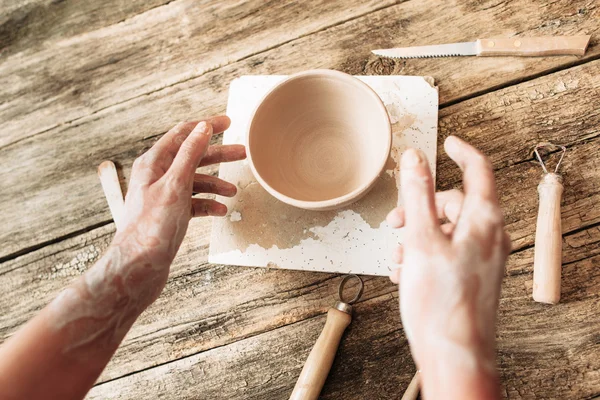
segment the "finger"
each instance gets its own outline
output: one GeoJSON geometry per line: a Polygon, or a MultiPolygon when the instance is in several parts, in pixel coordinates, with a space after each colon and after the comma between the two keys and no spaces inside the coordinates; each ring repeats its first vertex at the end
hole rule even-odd
{"type": "MultiPolygon", "coordinates": [[[[456,223],[461,209],[464,196],[463,193],[456,189],[453,189],[448,191],[439,192],[435,194],[435,199],[437,218],[442,219],[446,218],[452,222],[456,223]]],[[[404,226],[405,220],[405,211],[403,207],[398,207],[394,209],[387,215],[386,219],[389,225],[393,228],[400,228],[404,226]]]]}
{"type": "MultiPolygon", "coordinates": [[[[147,158],[151,159],[163,169],[163,173],[168,170],[177,154],[182,144],[187,138],[194,128],[198,125],[199,121],[186,121],[178,124],[161,137],[147,153],[147,158]]],[[[226,116],[217,116],[203,120],[213,125],[213,134],[221,133],[229,127],[230,123],[230,119],[226,116]]]]}
{"type": "Polygon", "coordinates": [[[403,263],[404,253],[404,249],[403,245],[399,244],[394,250],[392,254],[392,261],[397,264],[401,264],[403,263]]]}
{"type": "Polygon", "coordinates": [[[216,177],[210,175],[200,174],[194,174],[193,193],[211,193],[227,197],[233,197],[237,192],[237,188],[235,185],[216,177]]]}
{"type": "Polygon", "coordinates": [[[212,125],[204,121],[200,121],[182,144],[172,164],[167,173],[172,178],[179,184],[186,184],[192,181],[195,171],[201,160],[206,153],[212,136],[212,125]]]}
{"type": "Polygon", "coordinates": [[[455,224],[457,221],[461,211],[464,198],[464,194],[460,191],[455,189],[436,193],[436,208],[438,219],[446,219],[455,224]]]}
{"type": "Polygon", "coordinates": [[[227,207],[223,204],[211,199],[200,199],[192,198],[192,212],[191,217],[218,216],[225,216],[227,213],[227,207]]]}
{"type": "Polygon", "coordinates": [[[405,223],[405,212],[403,207],[396,207],[398,208],[394,208],[386,217],[386,220],[390,227],[394,228],[394,229],[403,227],[405,223]]]}
{"type": "Polygon", "coordinates": [[[211,124],[213,128],[213,134],[218,134],[222,133],[230,127],[231,121],[229,117],[224,115],[220,115],[222,116],[209,117],[211,118],[205,119],[205,121],[211,124]]]}
{"type": "Polygon", "coordinates": [[[466,198],[479,199],[497,204],[497,196],[493,170],[492,166],[488,158],[482,153],[464,141],[454,136],[449,136],[444,143],[445,150],[449,157],[456,162],[463,171],[463,178],[465,194],[466,198]]]}
{"type": "Polygon", "coordinates": [[[156,142],[152,148],[143,156],[146,163],[152,165],[160,170],[161,175],[164,175],[171,165],[181,145],[197,124],[197,122],[186,121],[188,122],[181,122],[172,128],[156,142]]]}
{"type": "Polygon", "coordinates": [[[435,208],[433,181],[431,173],[425,156],[421,151],[414,149],[408,149],[403,155],[401,161],[401,189],[403,197],[405,214],[405,222],[408,238],[415,238],[422,242],[425,236],[430,236],[434,231],[439,231],[435,208]]]}
{"type": "Polygon", "coordinates": [[[402,269],[398,268],[393,270],[392,271],[389,276],[390,280],[395,284],[399,284],[401,270],[402,269]]]}
{"type": "Polygon", "coordinates": [[[241,145],[217,145],[213,146],[210,146],[205,156],[201,161],[199,166],[203,166],[225,162],[230,162],[235,161],[242,160],[246,158],[246,151],[245,146],[241,145]]]}

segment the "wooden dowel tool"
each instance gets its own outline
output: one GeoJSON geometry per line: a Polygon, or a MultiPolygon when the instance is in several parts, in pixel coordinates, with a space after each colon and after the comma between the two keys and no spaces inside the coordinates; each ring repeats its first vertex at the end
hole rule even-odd
{"type": "Polygon", "coordinates": [[[553,173],[548,171],[538,151],[539,148],[551,145],[546,143],[536,146],[535,153],[544,171],[544,175],[538,187],[539,199],[539,205],[535,241],[533,287],[533,299],[538,302],[556,304],[560,301],[561,287],[562,245],[561,210],[560,205],[563,191],[562,178],[557,172],[566,151],[565,146],[559,146],[562,150],[562,155],[553,173]]]}
{"type": "Polygon", "coordinates": [[[114,221],[118,231],[121,227],[121,218],[124,206],[124,200],[115,164],[111,161],[103,161],[98,167],[98,175],[114,221]]]}
{"type": "Polygon", "coordinates": [[[405,392],[401,400],[416,400],[419,393],[420,388],[419,375],[420,370],[417,370],[405,392]]]}
{"type": "Polygon", "coordinates": [[[352,303],[356,302],[360,297],[364,287],[361,279],[356,275],[347,275],[342,280],[339,287],[339,300],[334,307],[329,309],[325,325],[307,359],[291,395],[290,400],[317,400],[331,368],[333,362],[344,331],[351,322],[352,316],[352,303]],[[358,279],[360,285],[359,290],[352,300],[345,302],[343,295],[343,289],[346,282],[353,277],[358,279]]]}

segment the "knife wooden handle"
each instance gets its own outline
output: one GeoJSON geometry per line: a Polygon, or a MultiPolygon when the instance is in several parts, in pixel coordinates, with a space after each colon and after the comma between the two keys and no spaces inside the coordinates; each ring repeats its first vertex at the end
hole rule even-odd
{"type": "Polygon", "coordinates": [[[584,55],[590,39],[591,35],[583,36],[558,36],[538,37],[522,38],[516,37],[512,38],[488,39],[477,39],[477,56],[536,56],[559,55],[576,55],[580,56],[584,55]]]}
{"type": "Polygon", "coordinates": [[[326,323],[321,333],[307,359],[291,395],[290,400],[317,400],[330,370],[342,336],[346,328],[351,323],[351,315],[347,313],[331,307],[328,312],[326,323]]]}
{"type": "Polygon", "coordinates": [[[547,173],[538,186],[539,198],[539,207],[536,230],[534,257],[533,299],[538,302],[554,304],[560,301],[561,283],[562,249],[561,212],[560,205],[563,189],[561,176],[554,173],[547,173]]]}

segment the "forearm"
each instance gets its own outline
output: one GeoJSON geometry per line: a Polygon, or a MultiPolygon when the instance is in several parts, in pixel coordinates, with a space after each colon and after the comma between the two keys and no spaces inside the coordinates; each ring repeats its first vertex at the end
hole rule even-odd
{"type": "Polygon", "coordinates": [[[0,398],[33,399],[82,399],[92,386],[114,353],[127,332],[141,312],[156,298],[165,280],[164,271],[153,268],[144,253],[135,251],[136,247],[128,246],[134,250],[124,254],[121,238],[115,238],[105,255],[81,277],[63,291],[45,308],[0,348],[0,398]]]}
{"type": "Polygon", "coordinates": [[[448,349],[438,349],[430,348],[420,364],[421,372],[421,388],[425,399],[430,400],[442,399],[447,400],[495,400],[500,398],[499,385],[499,380],[494,361],[492,356],[469,350],[458,352],[454,349],[449,352],[453,353],[448,355],[448,349]]]}

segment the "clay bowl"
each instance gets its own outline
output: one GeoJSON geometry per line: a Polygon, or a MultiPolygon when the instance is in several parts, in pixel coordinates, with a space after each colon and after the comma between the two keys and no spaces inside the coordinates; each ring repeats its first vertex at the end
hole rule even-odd
{"type": "Polygon", "coordinates": [[[374,184],[385,167],[391,148],[391,126],[386,109],[379,97],[369,86],[352,76],[333,70],[312,70],[291,76],[271,90],[263,99],[253,114],[248,132],[248,157],[251,168],[258,182],[273,196],[290,205],[311,210],[329,210],[345,206],[364,196],[374,184]]]}

